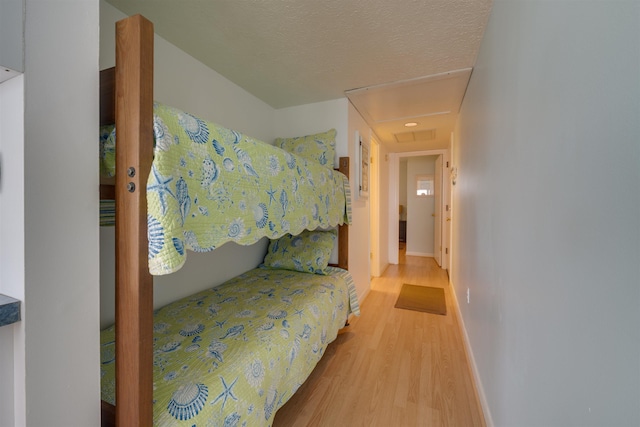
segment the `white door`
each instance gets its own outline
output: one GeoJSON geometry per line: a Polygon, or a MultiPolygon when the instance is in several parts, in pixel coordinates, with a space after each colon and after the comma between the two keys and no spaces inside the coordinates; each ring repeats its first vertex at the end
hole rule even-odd
{"type": "Polygon", "coordinates": [[[443,156],[439,155],[436,160],[435,164],[434,179],[434,254],[434,258],[439,267],[442,265],[442,229],[441,225],[442,211],[442,186],[443,156]]]}

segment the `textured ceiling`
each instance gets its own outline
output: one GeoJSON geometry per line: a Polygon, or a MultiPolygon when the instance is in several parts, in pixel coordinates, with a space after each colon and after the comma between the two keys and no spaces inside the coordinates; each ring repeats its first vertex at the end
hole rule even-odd
{"type": "MultiPolygon", "coordinates": [[[[267,0],[259,1],[227,0],[223,1],[123,0],[107,0],[114,6],[130,16],[139,12],[154,22],[156,33],[276,109],[344,97],[346,91],[361,88],[400,82],[406,87],[406,81],[473,67],[491,7],[491,0],[367,0],[267,0]]],[[[367,106],[363,104],[357,107],[365,117],[367,106]]],[[[398,112],[391,111],[383,114],[398,117],[398,112]]],[[[378,135],[383,142],[389,144],[389,139],[378,135]]]]}

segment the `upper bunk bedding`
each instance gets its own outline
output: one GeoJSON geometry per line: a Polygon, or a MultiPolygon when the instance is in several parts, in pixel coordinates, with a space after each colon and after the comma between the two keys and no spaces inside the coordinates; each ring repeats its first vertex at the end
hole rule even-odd
{"type": "MultiPolygon", "coordinates": [[[[153,165],[147,184],[148,235],[149,243],[149,269],[152,275],[168,274],[179,270],[187,259],[185,249],[201,252],[210,251],[230,240],[242,245],[253,244],[263,237],[274,239],[287,233],[295,235],[306,229],[328,228],[351,222],[350,191],[348,180],[344,175],[324,165],[173,108],[156,103],[154,107],[154,133],[155,145],[153,165]]],[[[115,176],[115,132],[102,128],[101,133],[101,172],[103,176],[115,176]]]]}
{"type": "MultiPolygon", "coordinates": [[[[352,279],[348,271],[328,266],[327,275],[263,268],[256,268],[221,285],[167,305],[154,313],[153,425],[199,426],[248,425],[271,425],[276,412],[304,382],[351,313],[359,315],[358,301],[352,279]]],[[[115,405],[115,332],[112,326],[101,333],[101,367],[102,399],[115,405]]]]}

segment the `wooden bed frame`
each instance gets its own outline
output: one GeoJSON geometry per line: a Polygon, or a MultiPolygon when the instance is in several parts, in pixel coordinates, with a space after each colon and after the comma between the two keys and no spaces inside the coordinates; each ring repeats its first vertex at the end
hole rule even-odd
{"type": "MultiPolygon", "coordinates": [[[[100,182],[100,199],[116,199],[116,385],[117,407],[102,401],[102,426],[151,426],[153,418],[152,402],[153,398],[153,280],[148,269],[148,254],[146,196],[146,181],[150,172],[153,155],[153,48],[154,37],[153,24],[139,14],[116,22],[116,67],[101,72],[100,87],[100,125],[116,123],[117,138],[115,183],[100,182]]],[[[348,225],[339,226],[338,266],[348,270],[348,225]]],[[[341,157],[339,171],[349,177],[349,157],[341,157]]]]}

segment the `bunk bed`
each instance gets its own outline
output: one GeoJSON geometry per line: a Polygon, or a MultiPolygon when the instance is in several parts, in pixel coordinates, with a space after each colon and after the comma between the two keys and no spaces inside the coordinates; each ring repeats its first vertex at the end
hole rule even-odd
{"type": "MultiPolygon", "coordinates": [[[[338,221],[338,265],[317,267],[313,258],[304,263],[294,257],[281,258],[280,253],[296,250],[316,254],[316,241],[323,241],[324,259],[337,234],[325,228],[337,222],[321,204],[294,199],[289,200],[286,191],[268,191],[269,202],[279,206],[282,217],[296,206],[306,206],[311,211],[295,221],[275,220],[276,213],[266,211],[266,202],[240,208],[252,215],[262,235],[272,239],[263,265],[223,284],[153,311],[153,274],[168,274],[181,267],[186,257],[185,249],[209,251],[225,242],[206,233],[205,245],[183,226],[194,218],[219,215],[227,208],[231,217],[219,218],[214,228],[241,244],[251,244],[256,238],[243,233],[242,222],[233,224],[239,208],[219,199],[216,212],[197,210],[181,180],[186,170],[178,171],[172,191],[147,191],[154,185],[161,185],[167,173],[154,163],[166,146],[179,139],[174,130],[164,143],[159,135],[169,130],[162,123],[186,118],[189,124],[182,123],[183,139],[197,139],[190,124],[201,125],[200,119],[174,109],[153,103],[153,24],[138,14],[116,23],[116,67],[101,72],[101,125],[115,124],[117,135],[115,182],[101,181],[100,199],[115,199],[116,257],[116,325],[101,334],[102,374],[111,379],[103,380],[102,425],[149,426],[153,424],[218,425],[269,425],[278,409],[302,383],[350,315],[358,312],[357,296],[348,269],[349,184],[344,182],[345,216],[338,221]],[[169,383],[189,367],[164,356],[178,349],[207,355],[194,359],[218,385],[218,391],[193,376],[178,388],[159,390],[161,382],[169,383]],[[244,369],[245,376],[225,377],[219,368],[225,364],[244,369]],[[288,384],[279,389],[262,382],[268,376],[288,379],[288,384]],[[181,215],[164,223],[156,218],[157,211],[178,211],[181,215]],[[286,353],[266,359],[250,358],[264,351],[280,351],[284,348],[286,353]],[[259,404],[244,396],[252,393],[259,395],[259,404]],[[300,300],[304,295],[316,298],[311,302],[300,300]],[[162,243],[158,243],[158,229],[162,229],[162,243]],[[154,413],[154,406],[162,407],[162,414],[154,413]],[[194,422],[198,414],[208,417],[194,422]],[[297,304],[295,315],[288,313],[297,304]],[[290,371],[301,371],[289,378],[290,371]]],[[[206,122],[206,141],[218,154],[234,149],[236,162],[229,167],[252,177],[254,185],[260,183],[245,152],[260,142],[206,122]]],[[[339,175],[324,171],[315,179],[307,160],[270,150],[268,156],[279,170],[292,169],[307,185],[311,181],[340,181],[339,175]]],[[[220,171],[205,155],[199,180],[207,179],[207,186],[220,171]]],[[[342,157],[339,170],[348,178],[349,158],[342,157]]],[[[183,151],[176,163],[188,169],[185,158],[194,153],[183,151]]]]}

